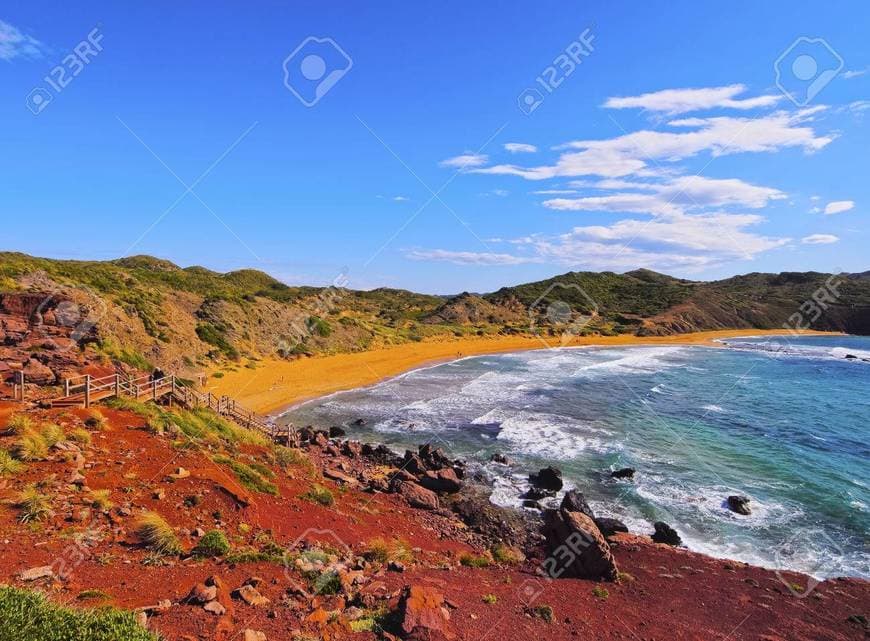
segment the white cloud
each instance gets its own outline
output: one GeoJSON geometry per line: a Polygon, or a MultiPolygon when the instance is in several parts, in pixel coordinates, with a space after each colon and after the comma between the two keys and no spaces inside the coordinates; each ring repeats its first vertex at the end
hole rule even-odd
{"type": "Polygon", "coordinates": [[[794,112],[779,111],[757,118],[712,117],[675,120],[667,124],[681,131],[657,131],[643,130],[608,139],[572,141],[558,148],[573,150],[562,154],[555,164],[532,167],[523,167],[507,164],[471,169],[472,173],[519,176],[529,180],[540,180],[563,176],[572,177],[591,175],[614,178],[632,175],[640,176],[661,173],[661,169],[650,170],[647,162],[674,162],[695,156],[702,152],[708,152],[714,157],[747,152],[773,152],[781,149],[795,147],[811,152],[821,149],[833,140],[832,136],[819,135],[807,124],[826,107],[819,106],[794,112]]]}
{"type": "Polygon", "coordinates": [[[870,69],[870,68],[866,68],[859,70],[848,70],[842,73],[843,79],[851,79],[865,75],[870,69]]]}
{"type": "Polygon", "coordinates": [[[41,58],[46,48],[40,41],[22,32],[16,27],[4,21],[0,20],[0,59],[9,61],[19,57],[30,58],[41,58]]]}
{"type": "Polygon", "coordinates": [[[839,242],[839,237],[828,234],[812,234],[801,239],[802,244],[829,244],[839,242]]]}
{"type": "Polygon", "coordinates": [[[638,96],[620,97],[611,97],[604,103],[604,107],[616,109],[636,108],[673,115],[715,108],[727,108],[744,110],[772,106],[780,100],[783,96],[769,95],[740,99],[734,98],[746,91],[747,87],[741,83],[727,86],[704,88],[670,89],[643,94],[638,96]]]}
{"type": "Polygon", "coordinates": [[[538,151],[538,149],[535,145],[524,143],[504,143],[504,149],[511,153],[533,153],[538,151]]]}
{"type": "Polygon", "coordinates": [[[467,153],[443,160],[439,164],[443,167],[455,168],[460,170],[473,167],[479,167],[485,165],[488,161],[488,156],[484,154],[480,154],[468,152],[467,153]]]}
{"type": "Polygon", "coordinates": [[[538,190],[530,192],[531,194],[536,195],[570,195],[580,193],[574,189],[546,189],[544,190],[538,190]]]}
{"type": "Polygon", "coordinates": [[[810,195],[810,200],[815,202],[820,200],[821,198],[820,196],[816,195],[812,195],[811,197],[810,195]]]}
{"type": "Polygon", "coordinates": [[[533,258],[528,258],[505,253],[452,251],[436,249],[434,250],[411,250],[405,252],[406,257],[414,260],[447,262],[464,265],[517,265],[540,261],[533,258]]]}
{"type": "Polygon", "coordinates": [[[402,195],[397,195],[392,198],[393,201],[398,202],[403,202],[411,200],[407,197],[402,195]]]}
{"type": "Polygon", "coordinates": [[[831,215],[845,212],[853,209],[855,204],[854,201],[847,200],[843,201],[832,201],[827,204],[824,209],[824,214],[831,215]]]}
{"type": "Polygon", "coordinates": [[[764,207],[772,200],[786,199],[786,194],[776,189],[754,185],[738,179],[714,179],[701,176],[682,176],[663,183],[655,183],[619,180],[603,180],[594,184],[598,189],[634,190],[652,193],[620,193],[603,196],[590,196],[572,199],[558,198],[544,201],[543,205],[551,209],[564,210],[607,211],[658,214],[679,213],[685,210],[706,207],[743,206],[755,209],[764,207]]]}

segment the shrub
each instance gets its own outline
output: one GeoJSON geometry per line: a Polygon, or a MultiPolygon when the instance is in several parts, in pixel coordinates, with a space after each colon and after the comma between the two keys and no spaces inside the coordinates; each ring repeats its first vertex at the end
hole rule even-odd
{"type": "Polygon", "coordinates": [[[47,495],[35,485],[31,484],[24,489],[20,494],[15,506],[21,510],[19,517],[19,521],[23,523],[37,522],[42,520],[51,514],[51,508],[50,497],[47,495]]]}
{"type": "Polygon", "coordinates": [[[487,594],[482,597],[483,602],[489,604],[494,604],[498,602],[498,597],[494,594],[487,594]]]}
{"type": "Polygon", "coordinates": [[[366,550],[362,553],[366,559],[384,564],[392,561],[404,563],[409,563],[413,561],[413,553],[409,543],[403,539],[394,538],[389,542],[380,536],[369,541],[366,550]]]}
{"type": "Polygon", "coordinates": [[[547,623],[551,623],[554,619],[554,611],[552,607],[548,605],[541,605],[530,608],[529,613],[532,616],[541,619],[547,623]]]}
{"type": "Polygon", "coordinates": [[[160,515],[154,512],[146,512],[138,518],[134,525],[134,531],[143,544],[159,554],[177,554],[181,553],[181,547],[173,529],[160,515]]]}
{"type": "Polygon", "coordinates": [[[18,473],[23,470],[25,466],[21,462],[14,459],[7,450],[0,449],[0,476],[13,475],[18,473]]]}
{"type": "Polygon", "coordinates": [[[112,608],[101,608],[97,610],[67,608],[52,603],[39,593],[6,586],[0,586],[0,619],[3,623],[3,630],[0,634],[3,639],[38,639],[42,641],[108,641],[122,638],[126,641],[159,641],[159,637],[141,627],[132,613],[112,608]]]}
{"type": "Polygon", "coordinates": [[[600,586],[595,586],[592,590],[593,596],[602,600],[606,600],[609,596],[609,593],[607,589],[600,586]]]}
{"type": "Polygon", "coordinates": [[[36,461],[45,460],[48,456],[48,446],[42,435],[32,430],[23,433],[13,447],[12,453],[15,458],[22,461],[36,461]]]}
{"type": "Polygon", "coordinates": [[[525,560],[525,556],[519,549],[501,544],[498,544],[491,549],[493,559],[499,563],[510,565],[516,565],[521,563],[525,560]]]}
{"type": "Polygon", "coordinates": [[[333,505],[335,501],[333,493],[329,489],[318,484],[314,484],[311,488],[300,496],[303,500],[310,501],[328,507],[333,505]]]}
{"type": "Polygon", "coordinates": [[[276,464],[282,469],[286,469],[290,467],[301,467],[310,472],[315,469],[310,459],[302,450],[294,448],[290,448],[280,445],[275,445],[273,448],[276,464]]]}
{"type": "Polygon", "coordinates": [[[76,428],[71,431],[68,436],[69,440],[83,445],[90,445],[92,441],[92,438],[90,434],[87,430],[80,428],[76,428]]]}
{"type": "Polygon", "coordinates": [[[65,435],[62,428],[56,424],[47,424],[42,427],[41,435],[46,444],[47,447],[50,448],[59,443],[65,440],[65,435]]]}
{"type": "Polygon", "coordinates": [[[491,559],[485,555],[476,556],[471,554],[465,553],[460,556],[460,564],[466,567],[479,568],[489,567],[491,564],[491,559]]]}
{"type": "Polygon", "coordinates": [[[202,557],[214,557],[223,556],[230,552],[230,545],[224,533],[220,531],[214,530],[206,533],[199,541],[192,551],[194,555],[202,557]]]}
{"type": "Polygon", "coordinates": [[[33,429],[34,425],[32,419],[28,416],[24,414],[13,414],[7,422],[6,428],[14,434],[21,435],[33,429]]]}
{"type": "Polygon", "coordinates": [[[108,420],[99,409],[92,409],[84,422],[86,427],[99,431],[107,430],[108,424],[108,420]]]}
{"type": "Polygon", "coordinates": [[[111,494],[111,490],[107,489],[100,490],[91,490],[90,497],[91,503],[94,508],[105,511],[112,508],[113,504],[110,498],[111,494]]]}

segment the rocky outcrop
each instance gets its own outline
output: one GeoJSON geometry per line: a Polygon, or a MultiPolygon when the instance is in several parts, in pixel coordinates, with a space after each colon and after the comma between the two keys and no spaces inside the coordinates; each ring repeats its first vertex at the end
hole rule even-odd
{"type": "Polygon", "coordinates": [[[429,510],[436,510],[440,507],[440,503],[437,494],[411,481],[398,481],[398,492],[408,503],[412,507],[429,510]]]}
{"type": "Polygon", "coordinates": [[[592,519],[581,512],[573,512],[561,508],[557,510],[551,509],[544,511],[544,533],[553,564],[547,570],[552,578],[571,577],[599,580],[615,581],[618,576],[618,569],[608,543],[592,519]]]}
{"type": "Polygon", "coordinates": [[[405,588],[400,601],[398,612],[402,638],[408,641],[451,641],[456,638],[450,626],[450,614],[443,595],[432,587],[423,585],[412,585],[405,588]]]}
{"type": "Polygon", "coordinates": [[[562,473],[560,470],[552,466],[549,466],[540,470],[536,473],[530,474],[529,479],[532,484],[538,488],[554,491],[561,490],[563,486],[562,473]]]}
{"type": "Polygon", "coordinates": [[[633,479],[635,472],[635,468],[625,467],[611,472],[611,477],[618,479],[633,479]]]}

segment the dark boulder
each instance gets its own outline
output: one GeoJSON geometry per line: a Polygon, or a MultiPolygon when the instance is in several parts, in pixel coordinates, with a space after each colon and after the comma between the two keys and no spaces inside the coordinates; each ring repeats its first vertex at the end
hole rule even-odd
{"type": "Polygon", "coordinates": [[[502,452],[496,452],[491,455],[490,460],[492,462],[501,464],[505,465],[509,465],[510,463],[509,459],[502,452]]]}
{"type": "Polygon", "coordinates": [[[727,497],[726,502],[727,508],[738,514],[745,515],[751,515],[751,510],[749,506],[750,500],[748,497],[737,495],[732,495],[727,497]]]}
{"type": "Polygon", "coordinates": [[[569,490],[564,496],[559,509],[570,512],[578,512],[584,514],[594,520],[595,516],[591,508],[588,504],[583,493],[576,490],[569,490]]]}
{"type": "Polygon", "coordinates": [[[342,427],[338,426],[331,426],[329,429],[328,434],[330,438],[340,438],[346,436],[346,431],[342,427]]]}
{"type": "Polygon", "coordinates": [[[543,530],[550,556],[545,570],[551,578],[570,577],[598,580],[616,581],[618,574],[618,569],[608,543],[592,519],[582,513],[563,510],[546,509],[543,514],[544,518],[543,530]]]}
{"type": "Polygon", "coordinates": [[[602,517],[594,520],[599,529],[604,536],[607,537],[611,536],[617,533],[626,533],[629,531],[626,525],[621,521],[614,518],[602,517]]]}
{"type": "Polygon", "coordinates": [[[536,473],[530,474],[529,479],[532,484],[536,487],[555,491],[561,490],[563,486],[562,473],[559,469],[549,466],[540,470],[536,473]]]}
{"type": "Polygon", "coordinates": [[[652,540],[657,543],[662,543],[673,546],[682,546],[682,541],[678,533],[669,525],[660,521],[655,523],[654,524],[655,531],[652,536],[652,540]]]}
{"type": "Polygon", "coordinates": [[[633,479],[635,472],[635,468],[625,467],[611,472],[611,477],[618,479],[633,479]]]}
{"type": "Polygon", "coordinates": [[[538,501],[543,499],[555,497],[556,493],[555,491],[532,487],[520,496],[520,498],[534,501],[538,501]]]}
{"type": "Polygon", "coordinates": [[[360,427],[366,425],[366,422],[364,418],[357,418],[353,423],[354,426],[360,427]]]}
{"type": "Polygon", "coordinates": [[[437,471],[428,471],[418,479],[419,484],[425,488],[437,492],[454,493],[459,491],[463,485],[452,468],[445,468],[437,471]]]}

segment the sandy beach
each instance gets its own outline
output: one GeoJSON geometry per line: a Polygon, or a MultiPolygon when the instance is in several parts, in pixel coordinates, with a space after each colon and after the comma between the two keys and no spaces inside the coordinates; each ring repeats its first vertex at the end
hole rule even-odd
{"type": "MultiPolygon", "coordinates": [[[[232,396],[249,408],[262,413],[273,413],[303,401],[335,392],[369,385],[419,367],[473,355],[543,349],[550,346],[537,337],[501,336],[492,338],[464,339],[403,344],[370,351],[311,357],[292,361],[276,360],[258,361],[256,369],[242,367],[235,371],[227,371],[222,378],[209,377],[206,390],[218,395],[232,396]]],[[[680,345],[715,345],[715,339],[784,334],[783,330],[756,330],[723,330],[655,337],[640,337],[632,335],[576,337],[568,346],[680,345]]],[[[822,332],[803,332],[809,334],[826,334],[822,332]]],[[[557,338],[550,342],[559,345],[557,338]]]]}

